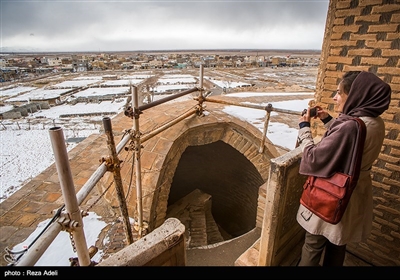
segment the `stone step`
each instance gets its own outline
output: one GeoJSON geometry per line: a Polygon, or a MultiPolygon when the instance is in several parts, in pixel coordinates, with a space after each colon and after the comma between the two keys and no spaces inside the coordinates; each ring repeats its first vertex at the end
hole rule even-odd
{"type": "Polygon", "coordinates": [[[219,228],[212,215],[211,209],[212,205],[211,196],[197,189],[186,196],[182,198],[172,205],[168,207],[166,218],[173,217],[177,218],[184,224],[186,229],[185,234],[187,247],[191,248],[204,246],[224,241],[224,239],[221,234],[219,228]]]}
{"type": "Polygon", "coordinates": [[[207,237],[207,241],[208,245],[218,243],[224,241],[224,239],[220,231],[218,224],[216,223],[212,214],[212,200],[210,199],[205,205],[205,213],[206,221],[207,237]]]}
{"type": "Polygon", "coordinates": [[[208,245],[207,242],[207,235],[206,222],[205,213],[203,208],[196,208],[198,209],[193,209],[190,214],[191,221],[189,230],[190,232],[190,237],[191,239],[189,244],[189,248],[205,246],[208,245]]]}

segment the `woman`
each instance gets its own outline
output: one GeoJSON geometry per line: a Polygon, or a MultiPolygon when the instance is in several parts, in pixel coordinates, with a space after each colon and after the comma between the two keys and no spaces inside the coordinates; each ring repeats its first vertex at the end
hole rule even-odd
{"type": "Polygon", "coordinates": [[[350,159],[358,128],[356,122],[348,120],[353,117],[359,117],[365,122],[367,130],[358,182],[354,190],[341,221],[335,225],[325,222],[300,204],[296,218],[298,222],[306,231],[304,244],[298,266],[318,266],[321,262],[322,254],[325,248],[322,265],[327,266],[342,266],[344,261],[346,245],[350,242],[359,242],[365,240],[370,233],[372,226],[372,212],[373,208],[372,193],[372,183],[370,175],[371,166],[378,156],[382,146],[385,134],[385,128],[384,123],[380,116],[389,107],[391,96],[391,87],[373,73],[361,71],[346,72],[337,88],[337,92],[333,98],[336,104],[335,111],[339,113],[337,118],[332,118],[322,107],[317,106],[317,115],[313,118],[320,118],[327,130],[319,143],[315,144],[310,131],[310,110],[300,118],[298,140],[302,148],[303,154],[300,166],[299,173],[306,175],[311,175],[327,177],[338,171],[348,173],[350,169],[350,159]]]}

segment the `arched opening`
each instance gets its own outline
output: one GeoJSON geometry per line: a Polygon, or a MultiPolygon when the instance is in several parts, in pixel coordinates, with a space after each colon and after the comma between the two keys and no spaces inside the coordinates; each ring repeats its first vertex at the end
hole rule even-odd
{"type": "MultiPolygon", "coordinates": [[[[209,204],[212,216],[224,240],[239,236],[249,231],[255,227],[256,223],[258,195],[259,188],[264,182],[256,167],[241,153],[229,145],[222,141],[217,141],[210,144],[195,146],[188,146],[181,157],[173,177],[168,202],[168,208],[167,212],[171,212],[171,208],[174,204],[178,204],[183,207],[182,199],[197,191],[193,196],[198,200],[200,195],[209,195],[203,200],[209,204]]],[[[198,212],[200,206],[198,204],[195,209],[187,210],[184,219],[188,219],[189,212],[198,212]]],[[[197,230],[205,230],[201,224],[197,222],[199,229],[193,229],[193,232],[197,230]]],[[[189,224],[196,224],[192,217],[190,222],[186,221],[189,224]]],[[[206,227],[209,222],[205,221],[204,227],[206,227]]],[[[208,209],[207,204],[204,209],[208,209]]]]}

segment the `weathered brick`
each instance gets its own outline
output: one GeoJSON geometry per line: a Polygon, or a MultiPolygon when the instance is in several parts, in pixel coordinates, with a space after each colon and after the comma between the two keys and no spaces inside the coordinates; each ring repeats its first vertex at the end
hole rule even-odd
{"type": "Polygon", "coordinates": [[[390,234],[395,238],[400,239],[400,233],[397,231],[391,231],[390,234]]]}
{"type": "Polygon", "coordinates": [[[400,156],[400,149],[396,149],[392,147],[390,153],[395,156],[400,156]]]}
{"type": "Polygon", "coordinates": [[[362,7],[369,5],[378,5],[382,4],[382,0],[359,0],[359,6],[362,7]]]}
{"type": "Polygon", "coordinates": [[[378,14],[387,12],[400,11],[400,5],[398,4],[387,4],[385,5],[376,5],[372,7],[372,9],[371,13],[378,13],[378,14]]]}
{"type": "Polygon", "coordinates": [[[146,153],[146,156],[142,156],[141,165],[142,167],[147,169],[151,169],[154,162],[157,156],[157,154],[155,153],[143,151],[142,155],[146,153]]]}
{"type": "Polygon", "coordinates": [[[61,193],[57,192],[50,192],[48,193],[43,197],[42,201],[45,202],[52,203],[56,201],[61,197],[61,193]]]}
{"type": "MultiPolygon", "coordinates": [[[[392,93],[392,99],[394,99],[399,100],[400,84],[393,84],[391,85],[392,93]]],[[[400,68],[400,65],[399,66],[400,68]]]]}
{"type": "Polygon", "coordinates": [[[370,22],[378,22],[380,18],[380,14],[371,14],[369,15],[363,15],[355,17],[355,22],[361,21],[370,22]]]}
{"type": "Polygon", "coordinates": [[[365,44],[367,48],[384,49],[390,49],[391,47],[391,41],[366,41],[365,44]]]}
{"type": "Polygon", "coordinates": [[[345,18],[335,18],[334,21],[334,25],[344,25],[344,22],[345,18]]]}
{"type": "Polygon", "coordinates": [[[37,220],[41,218],[41,215],[34,213],[24,213],[24,215],[22,216],[13,223],[12,225],[20,227],[29,227],[33,225],[37,220]]]}
{"type": "Polygon", "coordinates": [[[388,41],[396,40],[399,39],[399,34],[398,32],[395,32],[391,33],[387,33],[386,37],[388,41]]]}
{"type": "Polygon", "coordinates": [[[380,154],[378,158],[388,162],[396,164],[400,163],[400,159],[396,157],[388,156],[390,155],[380,154]]]}
{"type": "Polygon", "coordinates": [[[383,177],[383,183],[391,185],[400,187],[400,181],[396,180],[393,180],[385,177],[384,179],[383,177]]]}
{"type": "Polygon", "coordinates": [[[396,13],[392,15],[391,22],[393,23],[400,22],[400,13],[396,13]]]}
{"type": "Polygon", "coordinates": [[[337,10],[335,13],[335,17],[339,18],[344,17],[351,16],[353,15],[357,16],[361,14],[362,8],[358,7],[357,8],[349,9],[345,9],[337,10]]]}
{"type": "Polygon", "coordinates": [[[392,174],[392,172],[382,168],[380,168],[373,166],[372,168],[372,172],[377,173],[379,173],[387,177],[390,177],[392,174]]]}
{"type": "Polygon", "coordinates": [[[384,144],[389,146],[393,146],[400,147],[400,142],[398,141],[388,139],[384,139],[384,144]]]}
{"type": "Polygon", "coordinates": [[[330,77],[326,77],[324,80],[324,83],[327,84],[335,84],[337,83],[337,79],[336,77],[334,78],[330,77]]]}
{"type": "MultiPolygon", "coordinates": [[[[396,123],[390,123],[386,124],[386,129],[391,129],[395,130],[394,129],[398,130],[400,128],[400,124],[396,123]]],[[[393,111],[393,113],[395,113],[395,109],[394,109],[389,112],[393,111]]],[[[393,118],[392,119],[393,121],[393,118]]]]}
{"type": "Polygon", "coordinates": [[[11,225],[23,215],[23,212],[21,211],[9,211],[2,215],[1,219],[2,225],[6,224],[11,225]]]}
{"type": "Polygon", "coordinates": [[[353,50],[349,50],[348,53],[349,56],[354,56],[358,55],[360,56],[371,57],[373,52],[373,50],[371,49],[351,49],[353,50]]]}
{"type": "Polygon", "coordinates": [[[327,60],[328,62],[333,63],[338,63],[351,64],[353,60],[353,58],[345,57],[336,56],[338,57],[330,56],[327,60]]]}
{"type": "Polygon", "coordinates": [[[336,9],[340,10],[341,9],[346,9],[350,7],[350,2],[352,1],[348,0],[344,0],[346,1],[340,1],[336,2],[336,9]]]}
{"type": "Polygon", "coordinates": [[[361,60],[361,64],[379,65],[385,65],[385,64],[388,60],[388,58],[369,57],[362,57],[361,60]]]}
{"type": "MultiPolygon", "coordinates": [[[[400,195],[394,192],[384,192],[383,195],[387,198],[388,198],[389,203],[391,203],[390,207],[391,206],[397,205],[397,203],[395,202],[399,201],[400,197],[400,195]]],[[[397,217],[396,215],[395,217],[397,217]]]]}
{"type": "Polygon", "coordinates": [[[393,237],[391,237],[383,233],[381,232],[383,231],[376,231],[374,230],[371,232],[377,236],[381,237],[389,241],[393,241],[393,237]]]}
{"type": "Polygon", "coordinates": [[[348,65],[344,65],[343,70],[344,72],[351,71],[367,71],[369,70],[369,66],[356,66],[348,65]]]}
{"type": "Polygon", "coordinates": [[[393,208],[382,205],[378,205],[377,204],[376,209],[380,209],[386,212],[388,212],[395,215],[400,215],[400,211],[396,209],[393,209],[393,208]]]}
{"type": "Polygon", "coordinates": [[[386,162],[385,166],[388,170],[399,171],[400,171],[400,169],[399,165],[387,163],[386,162]]]}
{"type": "Polygon", "coordinates": [[[385,225],[395,230],[398,230],[399,228],[398,226],[384,219],[378,218],[380,217],[375,217],[375,220],[379,222],[380,224],[385,225]]]}
{"type": "MultiPolygon", "coordinates": [[[[393,57],[400,56],[400,49],[383,49],[381,53],[383,57],[393,57]]],[[[398,35],[399,37],[399,34],[398,35]]]]}
{"type": "MultiPolygon", "coordinates": [[[[327,64],[326,69],[328,71],[335,71],[337,66],[336,64],[327,64]]],[[[340,50],[338,53],[339,56],[340,52],[340,50]]]]}
{"type": "Polygon", "coordinates": [[[378,70],[377,74],[380,75],[385,74],[396,75],[400,75],[400,68],[390,67],[379,67],[378,70]]]}
{"type": "Polygon", "coordinates": [[[355,33],[359,31],[360,25],[352,25],[348,26],[344,25],[342,26],[334,26],[333,28],[333,32],[336,33],[352,32],[355,33]]]}
{"type": "Polygon", "coordinates": [[[9,211],[22,212],[22,210],[29,202],[29,200],[23,199],[24,200],[19,200],[17,204],[15,204],[11,209],[10,207],[9,211]]]}
{"type": "Polygon", "coordinates": [[[340,48],[332,48],[331,50],[330,48],[329,54],[335,56],[339,56],[341,53],[342,49],[340,48]]]}
{"type": "Polygon", "coordinates": [[[388,191],[390,191],[390,186],[386,185],[376,181],[372,181],[372,185],[375,187],[388,191]]]}
{"type": "Polygon", "coordinates": [[[389,24],[385,25],[370,25],[368,29],[368,32],[395,32],[397,30],[398,26],[398,24],[389,24]]]}
{"type": "Polygon", "coordinates": [[[391,82],[396,84],[400,84],[400,76],[397,76],[393,77],[391,82]]]}

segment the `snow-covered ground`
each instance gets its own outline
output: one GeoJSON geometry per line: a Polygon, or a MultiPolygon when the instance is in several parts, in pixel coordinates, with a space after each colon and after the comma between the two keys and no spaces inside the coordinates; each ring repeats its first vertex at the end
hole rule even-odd
{"type": "MultiPolygon", "coordinates": [[[[48,130],[53,126],[62,126],[68,151],[78,144],[73,140],[85,138],[94,133],[99,133],[103,116],[66,118],[59,118],[63,115],[71,114],[75,115],[100,112],[113,112],[117,114],[123,110],[125,103],[125,98],[122,102],[104,101],[100,103],[78,103],[74,105],[67,104],[53,107],[33,113],[27,118],[19,120],[3,120],[0,129],[0,165],[0,181],[1,185],[0,198],[0,203],[20,188],[28,181],[39,174],[54,162],[54,158],[48,130]]],[[[285,124],[270,121],[268,128],[267,136],[274,144],[293,150],[298,131],[285,124]]],[[[262,131],[264,126],[262,121],[265,117],[265,111],[236,106],[226,106],[224,111],[251,123],[262,131]]],[[[300,108],[306,108],[308,103],[309,99],[301,99],[270,103],[277,108],[283,108],[296,111],[300,108]]],[[[246,97],[254,95],[261,96],[263,93],[241,92],[243,93],[230,94],[230,96],[246,97]]],[[[288,93],[271,93],[278,95],[288,95],[288,93]]],[[[271,116],[279,113],[272,112],[271,116]]],[[[300,95],[303,93],[291,93],[300,95]]],[[[263,106],[268,104],[258,104],[263,106]]]]}

